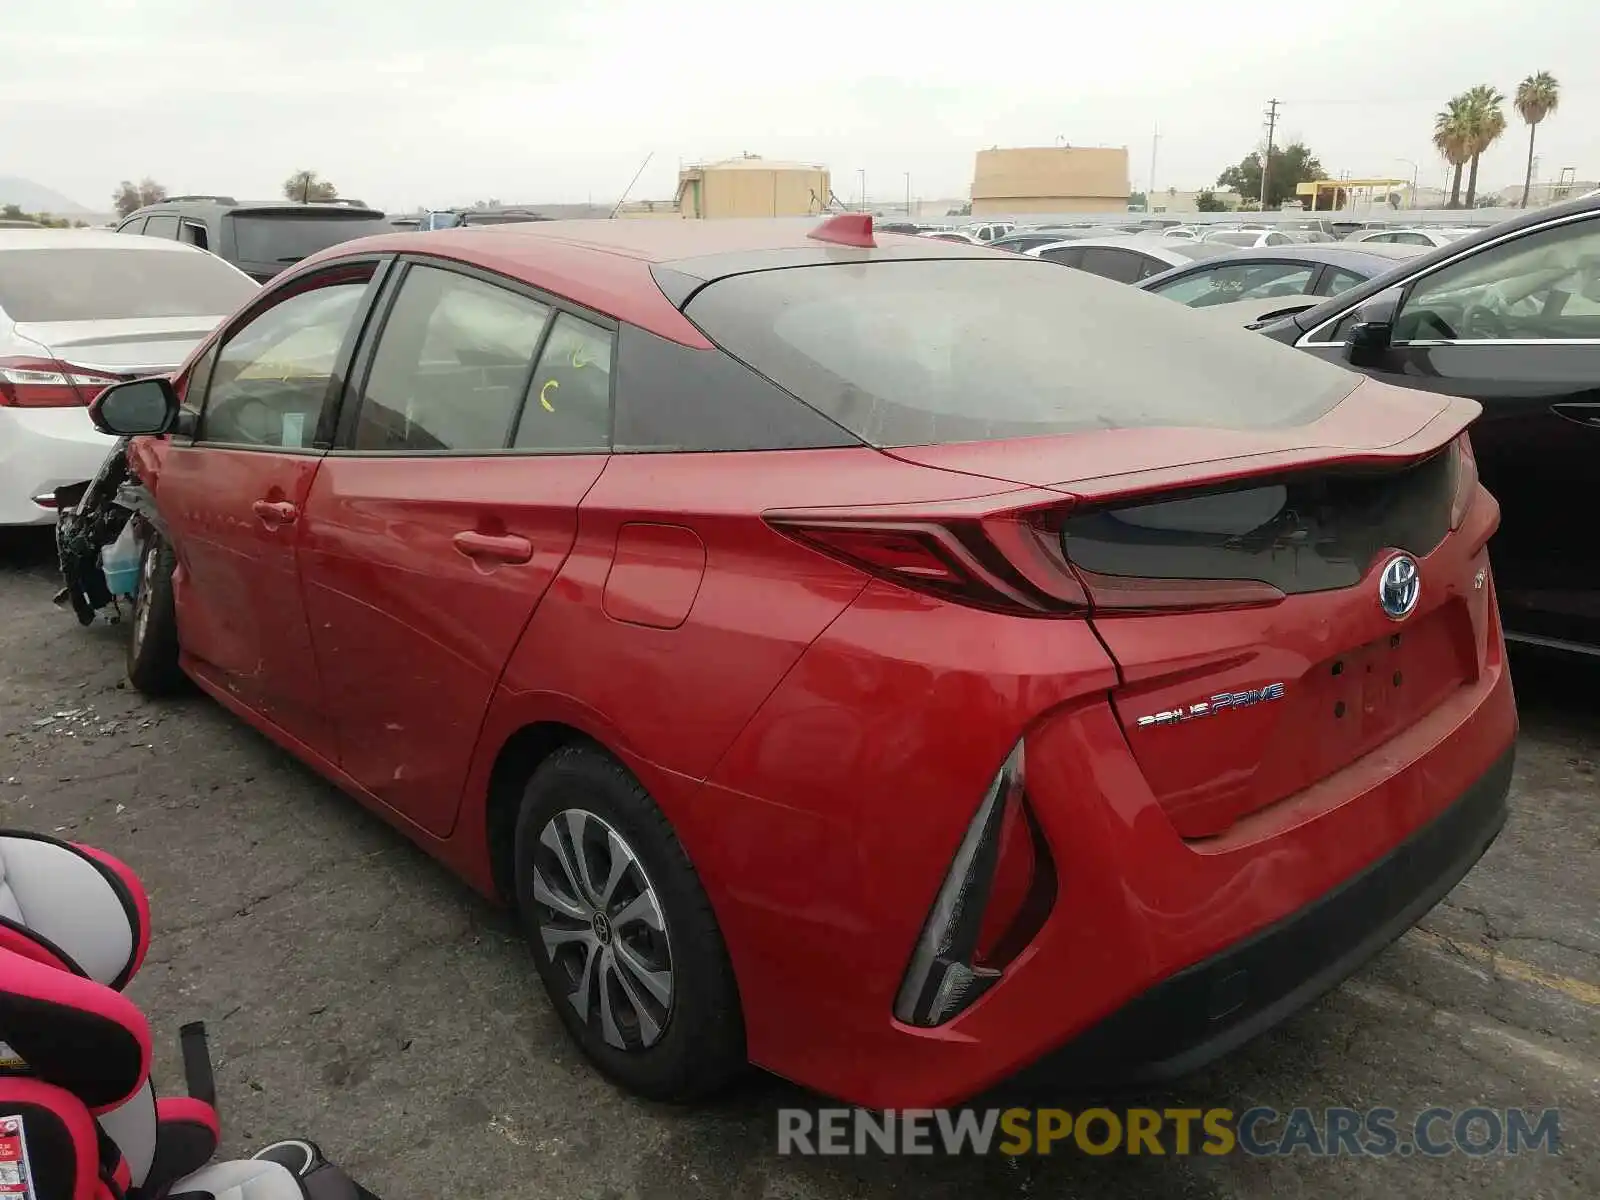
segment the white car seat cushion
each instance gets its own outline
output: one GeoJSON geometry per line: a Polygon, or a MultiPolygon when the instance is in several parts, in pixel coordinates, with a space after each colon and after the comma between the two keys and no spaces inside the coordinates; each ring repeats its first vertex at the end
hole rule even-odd
{"type": "Polygon", "coordinates": [[[121,864],[55,839],[34,834],[0,831],[0,945],[43,961],[56,958],[55,964],[117,990],[124,986],[142,960],[148,932],[147,905],[134,877],[121,864]],[[17,943],[22,940],[36,941],[49,955],[30,953],[17,943]]]}
{"type": "Polygon", "coordinates": [[[167,1196],[167,1200],[306,1200],[306,1194],[298,1178],[285,1166],[269,1160],[250,1159],[231,1161],[213,1164],[175,1183],[167,1196]]]}

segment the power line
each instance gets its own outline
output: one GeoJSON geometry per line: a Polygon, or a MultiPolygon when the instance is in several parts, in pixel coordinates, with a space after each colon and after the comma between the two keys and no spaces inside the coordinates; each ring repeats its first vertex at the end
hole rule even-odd
{"type": "Polygon", "coordinates": [[[1267,211],[1267,203],[1271,158],[1280,102],[1275,98],[1270,100],[1268,108],[1264,114],[1267,120],[1267,141],[1266,152],[1262,162],[1262,174],[1260,204],[1260,209],[1263,213],[1267,211]]]}

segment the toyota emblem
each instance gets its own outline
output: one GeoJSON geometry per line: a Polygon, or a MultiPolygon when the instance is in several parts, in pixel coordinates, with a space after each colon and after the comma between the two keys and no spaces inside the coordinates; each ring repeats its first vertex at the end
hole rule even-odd
{"type": "Polygon", "coordinates": [[[1392,620],[1403,620],[1415,610],[1420,596],[1420,571],[1415,559],[1406,554],[1397,554],[1384,565],[1378,581],[1379,600],[1384,613],[1392,620]]]}

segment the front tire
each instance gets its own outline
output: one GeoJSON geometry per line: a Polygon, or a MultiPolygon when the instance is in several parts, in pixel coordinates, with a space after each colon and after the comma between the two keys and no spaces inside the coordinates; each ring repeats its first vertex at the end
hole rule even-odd
{"type": "Polygon", "coordinates": [[[184,691],[187,681],[179,665],[179,646],[172,586],[175,558],[172,547],[158,534],[151,530],[146,540],[140,564],[139,584],[135,596],[126,661],[128,679],[139,693],[153,697],[169,696],[184,691]]]}
{"type": "Polygon", "coordinates": [[[563,1024],[591,1060],[614,1081],[647,1098],[669,1102],[693,1101],[719,1090],[744,1068],[746,1060],[743,1020],[735,980],[718,924],[692,865],[663,814],[637,780],[611,757],[590,746],[567,746],[544,760],[527,784],[515,834],[516,905],[545,989],[563,1024]]]}

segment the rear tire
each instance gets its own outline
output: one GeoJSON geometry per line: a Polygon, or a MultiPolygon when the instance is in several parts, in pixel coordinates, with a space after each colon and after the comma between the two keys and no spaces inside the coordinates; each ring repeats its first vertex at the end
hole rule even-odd
{"type": "Polygon", "coordinates": [[[147,538],[141,558],[139,583],[135,598],[126,661],[128,679],[141,694],[154,697],[174,695],[186,690],[187,680],[179,665],[179,646],[172,586],[175,558],[172,548],[159,534],[152,531],[147,538]]]}
{"type": "Polygon", "coordinates": [[[657,1101],[684,1102],[700,1099],[726,1086],[746,1065],[744,1026],[734,973],[711,904],[669,823],[644,788],[623,766],[595,747],[580,745],[560,748],[539,766],[526,786],[515,834],[515,903],[548,997],[569,1033],[604,1074],[635,1093],[657,1101]]]}

